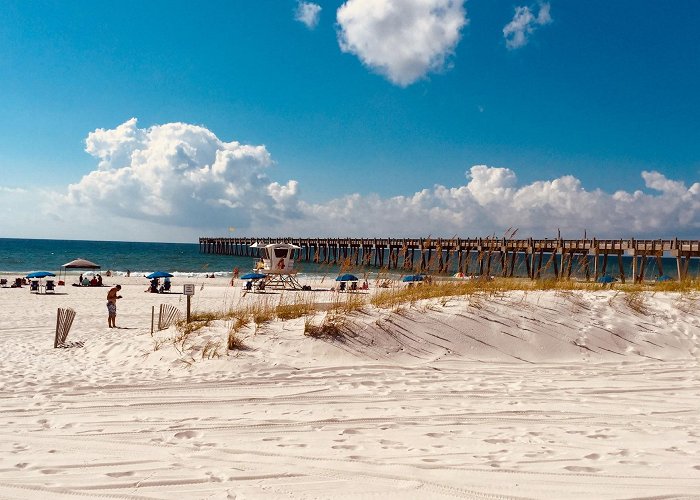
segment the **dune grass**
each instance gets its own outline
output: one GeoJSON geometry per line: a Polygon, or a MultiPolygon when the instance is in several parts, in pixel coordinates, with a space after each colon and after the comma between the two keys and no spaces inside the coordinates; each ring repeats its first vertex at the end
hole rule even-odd
{"type": "MultiPolygon", "coordinates": [[[[374,294],[358,293],[337,293],[331,302],[315,303],[313,294],[297,293],[282,295],[278,301],[268,297],[220,311],[194,311],[188,324],[181,318],[176,324],[176,335],[169,340],[181,354],[201,351],[202,360],[219,357],[224,346],[229,351],[240,351],[248,349],[245,341],[246,333],[258,334],[264,325],[275,320],[288,321],[304,318],[304,335],[318,339],[341,340],[351,334],[349,319],[353,314],[365,312],[369,308],[386,309],[398,314],[416,306],[425,311],[441,305],[445,307],[452,298],[465,298],[471,307],[480,308],[492,298],[514,291],[555,291],[571,302],[574,309],[587,307],[579,293],[613,289],[628,308],[641,315],[649,314],[649,295],[658,292],[672,292],[680,294],[677,300],[679,309],[693,310],[700,305],[700,279],[654,283],[616,283],[605,285],[591,281],[559,280],[548,278],[533,280],[522,278],[488,278],[464,280],[439,279],[408,286],[383,276],[381,282],[386,288],[379,288],[374,294]],[[195,341],[199,331],[218,321],[228,321],[227,337],[219,343],[208,340],[202,347],[203,340],[195,341]]],[[[154,351],[162,348],[166,341],[160,340],[154,344],[154,351]]]]}
{"type": "Polygon", "coordinates": [[[342,340],[350,331],[347,322],[347,317],[337,314],[327,314],[320,324],[314,323],[313,318],[307,318],[304,327],[304,335],[315,338],[320,339],[342,340]]]}

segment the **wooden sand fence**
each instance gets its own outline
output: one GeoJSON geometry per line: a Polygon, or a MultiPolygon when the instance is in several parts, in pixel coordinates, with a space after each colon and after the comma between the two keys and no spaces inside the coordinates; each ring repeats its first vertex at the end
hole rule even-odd
{"type": "Polygon", "coordinates": [[[151,336],[156,331],[164,330],[168,328],[177,321],[177,319],[182,315],[179,309],[171,305],[165,304],[160,304],[159,309],[157,323],[155,320],[155,306],[152,307],[151,336]]]}
{"type": "Polygon", "coordinates": [[[57,317],[55,335],[54,348],[65,347],[67,338],[73,323],[76,314],[74,310],[69,308],[58,308],[57,313],[57,317]]]}

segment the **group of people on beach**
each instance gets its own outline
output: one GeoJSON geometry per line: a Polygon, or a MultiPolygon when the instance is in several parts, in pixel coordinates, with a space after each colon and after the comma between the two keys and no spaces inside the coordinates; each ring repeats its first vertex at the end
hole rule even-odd
{"type": "Polygon", "coordinates": [[[160,279],[156,278],[151,279],[148,288],[145,289],[145,292],[156,293],[160,293],[169,292],[171,288],[171,282],[169,277],[165,277],[162,286],[160,283],[160,279]]]}
{"type": "Polygon", "coordinates": [[[87,277],[82,275],[79,276],[78,283],[81,286],[103,286],[103,282],[101,274],[93,275],[92,280],[87,277]]]}

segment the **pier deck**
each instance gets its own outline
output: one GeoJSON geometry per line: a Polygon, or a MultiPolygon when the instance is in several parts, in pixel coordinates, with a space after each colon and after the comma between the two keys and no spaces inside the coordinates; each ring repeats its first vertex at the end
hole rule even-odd
{"type": "Polygon", "coordinates": [[[532,279],[540,278],[546,269],[558,279],[571,278],[573,273],[589,279],[595,279],[608,272],[608,261],[612,256],[617,262],[617,275],[623,283],[628,277],[635,282],[643,280],[648,262],[654,261],[659,275],[663,274],[662,257],[674,257],[678,280],[687,279],[691,259],[700,259],[700,240],[662,239],[567,239],[449,238],[330,238],[266,237],[262,238],[244,237],[200,237],[199,242],[200,253],[239,256],[257,256],[257,250],[249,247],[256,242],[264,244],[283,242],[300,246],[299,260],[308,262],[362,266],[419,271],[449,272],[456,269],[466,275],[491,275],[495,266],[503,277],[516,276],[516,260],[519,269],[524,267],[525,275],[532,279]],[[631,275],[626,276],[622,257],[632,258],[631,275]]]}

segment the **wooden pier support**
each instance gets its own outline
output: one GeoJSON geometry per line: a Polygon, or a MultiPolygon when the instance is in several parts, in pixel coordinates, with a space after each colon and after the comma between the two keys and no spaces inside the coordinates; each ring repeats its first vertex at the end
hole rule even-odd
{"type": "Polygon", "coordinates": [[[485,275],[498,274],[507,278],[522,274],[532,279],[550,276],[560,279],[582,278],[595,279],[608,272],[608,257],[617,257],[616,276],[623,281],[630,277],[635,282],[658,277],[649,275],[649,266],[654,262],[658,275],[664,274],[663,257],[675,258],[675,275],[679,280],[690,279],[691,263],[700,260],[700,240],[657,240],[621,239],[605,240],[587,238],[575,240],[556,239],[438,238],[267,238],[215,238],[201,237],[199,241],[199,253],[204,254],[256,257],[259,252],[249,247],[254,243],[267,244],[275,242],[287,242],[302,247],[298,257],[300,261],[348,266],[369,266],[406,271],[451,274],[458,271],[468,275],[472,274],[485,275]]]}

